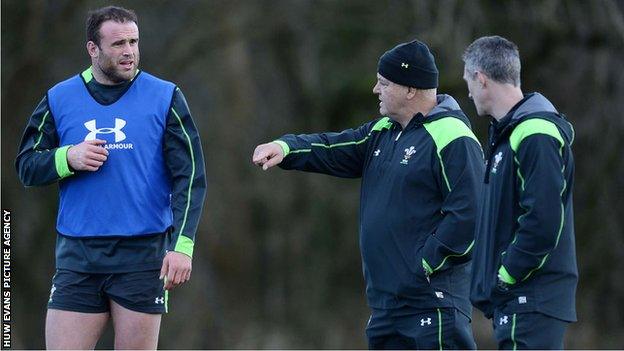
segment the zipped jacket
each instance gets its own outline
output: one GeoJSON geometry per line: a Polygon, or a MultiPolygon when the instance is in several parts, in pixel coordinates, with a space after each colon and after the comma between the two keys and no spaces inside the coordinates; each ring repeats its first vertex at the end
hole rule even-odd
{"type": "Polygon", "coordinates": [[[455,307],[470,316],[469,285],[471,250],[474,244],[474,225],[483,167],[483,156],[481,148],[470,127],[469,121],[453,98],[447,95],[438,95],[438,105],[426,116],[418,113],[403,130],[400,124],[386,117],[341,132],[300,135],[285,135],[277,141],[284,149],[286,156],[279,167],[320,173],[347,178],[361,178],[360,231],[360,245],[367,296],[369,306],[380,309],[392,309],[408,305],[423,309],[438,307],[455,307]]]}
{"type": "Polygon", "coordinates": [[[471,298],[473,304],[491,318],[495,309],[499,309],[506,313],[538,312],[567,321],[576,321],[575,292],[578,278],[573,221],[572,194],[574,178],[574,162],[571,149],[574,133],[572,126],[545,97],[537,93],[528,95],[497,123],[493,122],[490,131],[490,150],[484,182],[483,195],[476,232],[476,242],[473,263],[471,298]]]}

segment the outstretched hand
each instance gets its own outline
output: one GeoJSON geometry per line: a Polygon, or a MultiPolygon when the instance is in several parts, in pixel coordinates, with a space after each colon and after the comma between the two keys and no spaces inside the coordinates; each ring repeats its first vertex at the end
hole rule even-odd
{"type": "Polygon", "coordinates": [[[262,167],[265,171],[272,167],[281,163],[284,158],[284,152],[281,146],[273,141],[269,143],[263,144],[257,146],[253,154],[252,161],[255,164],[262,167]]]}
{"type": "Polygon", "coordinates": [[[67,162],[72,169],[79,171],[97,171],[103,164],[107,160],[108,152],[102,145],[107,142],[104,140],[96,139],[94,140],[83,141],[82,143],[70,147],[67,152],[67,162]]]}

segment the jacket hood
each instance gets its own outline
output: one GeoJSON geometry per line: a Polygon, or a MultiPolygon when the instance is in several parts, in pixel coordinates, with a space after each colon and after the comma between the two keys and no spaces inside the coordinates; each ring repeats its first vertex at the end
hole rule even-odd
{"type": "Polygon", "coordinates": [[[465,123],[471,128],[471,125],[468,117],[464,114],[456,100],[451,96],[447,94],[438,94],[437,97],[437,104],[427,115],[424,119],[424,123],[430,122],[445,117],[452,116],[461,120],[465,123]]]}
{"type": "Polygon", "coordinates": [[[451,96],[447,94],[440,94],[436,96],[437,100],[437,105],[429,112],[428,116],[434,115],[438,113],[446,111],[461,110],[460,106],[455,99],[451,96]]]}
{"type": "Polygon", "coordinates": [[[516,124],[526,119],[539,117],[555,123],[561,132],[563,137],[571,144],[574,138],[574,131],[571,124],[567,121],[565,117],[559,113],[550,101],[540,93],[532,93],[527,95],[528,97],[524,103],[522,103],[512,115],[512,123],[516,124]]]}

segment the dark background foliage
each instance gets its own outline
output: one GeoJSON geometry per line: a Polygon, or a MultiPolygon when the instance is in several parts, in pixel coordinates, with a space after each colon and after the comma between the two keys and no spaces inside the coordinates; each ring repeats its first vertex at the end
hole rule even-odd
{"type": "MultiPolygon", "coordinates": [[[[453,95],[471,118],[478,138],[485,142],[488,120],[477,116],[462,79],[462,50],[478,36],[499,34],[517,43],[521,51],[523,91],[541,91],[575,124],[576,183],[575,188],[576,239],[580,278],[577,296],[579,322],[570,326],[565,345],[570,348],[621,348],[624,344],[624,280],[623,187],[624,107],[624,3],[618,0],[470,1],[453,0],[339,1],[320,0],[186,1],[120,1],[115,4],[135,9],[140,19],[142,69],[177,83],[186,95],[203,140],[209,183],[205,210],[197,237],[192,281],[170,294],[170,314],[164,316],[159,346],[163,348],[366,348],[363,330],[368,316],[364,295],[357,235],[359,181],[277,170],[263,172],[249,162],[255,145],[288,133],[349,129],[377,117],[377,99],[372,93],[378,56],[397,43],[417,38],[430,44],[441,73],[439,92],[453,95]]],[[[45,308],[54,266],[55,218],[57,207],[57,186],[24,189],[18,182],[13,165],[19,139],[29,115],[49,87],[90,65],[85,50],[84,22],[87,10],[111,4],[105,1],[29,0],[2,1],[2,207],[13,210],[13,339],[16,348],[42,348],[45,308]]],[[[493,348],[490,322],[475,310],[474,329],[480,348],[493,348]]],[[[112,334],[109,329],[97,347],[112,348],[112,334]]]]}

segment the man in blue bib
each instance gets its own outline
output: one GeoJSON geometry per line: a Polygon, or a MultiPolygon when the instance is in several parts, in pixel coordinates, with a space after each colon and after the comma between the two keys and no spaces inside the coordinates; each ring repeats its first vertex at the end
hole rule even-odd
{"type": "Polygon", "coordinates": [[[176,85],[139,70],[139,42],[138,19],[133,11],[111,6],[90,12],[87,21],[87,50],[91,60],[91,67],[51,88],[32,114],[23,135],[16,164],[20,180],[27,186],[45,185],[58,181],[60,190],[59,208],[57,221],[56,268],[49,299],[46,323],[46,347],[50,349],[93,349],[110,318],[114,321],[115,349],[156,349],[161,316],[167,309],[167,292],[190,279],[195,234],[202,209],[206,185],[204,165],[200,139],[182,92],[176,85]]]}

